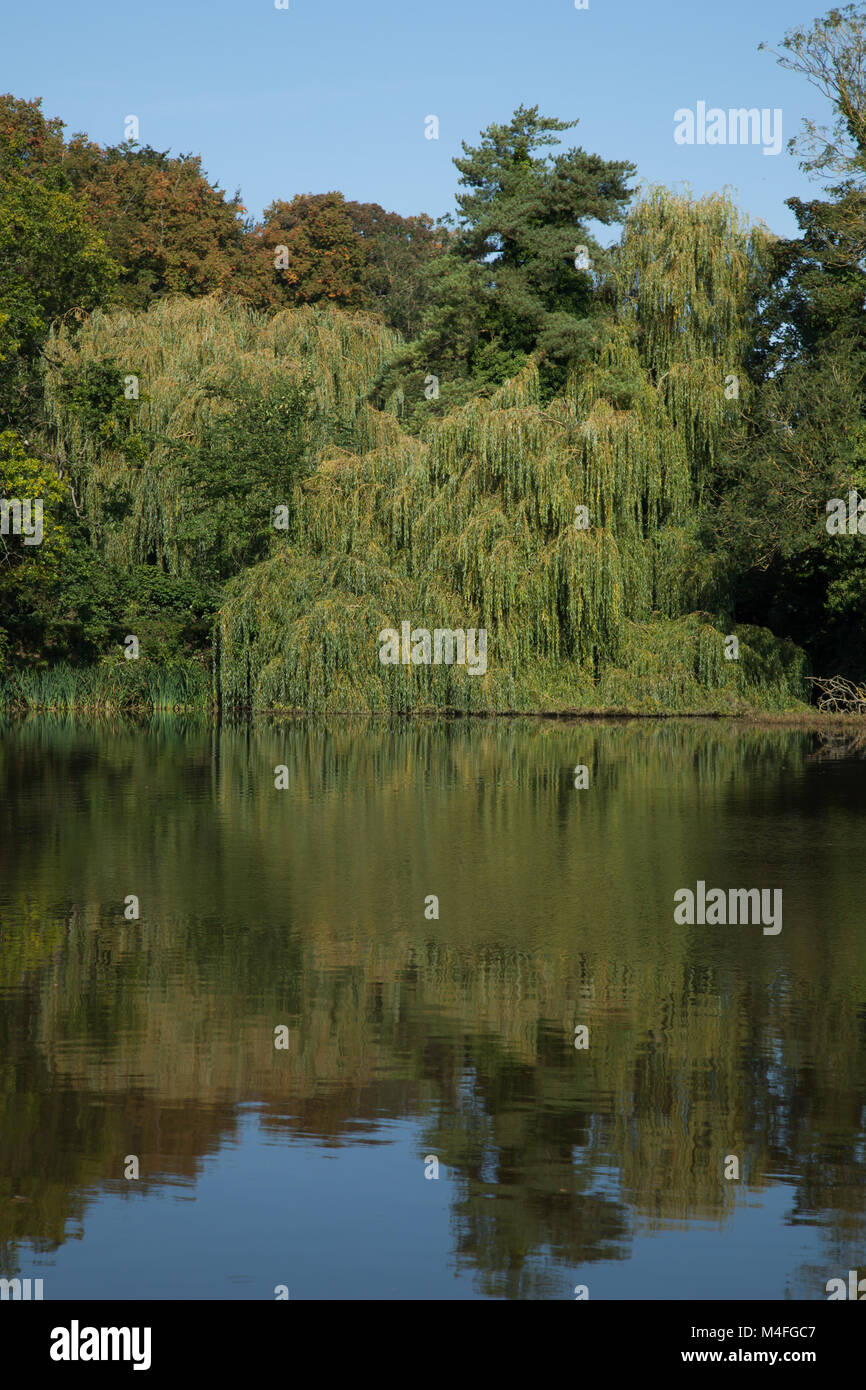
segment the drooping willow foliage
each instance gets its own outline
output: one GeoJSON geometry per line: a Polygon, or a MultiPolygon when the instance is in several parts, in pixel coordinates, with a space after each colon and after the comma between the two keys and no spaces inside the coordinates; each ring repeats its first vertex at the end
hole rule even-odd
{"type": "MultiPolygon", "coordinates": [[[[614,329],[593,368],[573,377],[563,395],[544,405],[534,361],[489,400],[475,400],[428,426],[421,440],[406,435],[392,416],[371,409],[364,398],[394,339],[374,323],[311,310],[283,313],[268,322],[240,308],[204,301],[160,305],[147,315],[93,315],[75,345],[61,330],[51,346],[54,362],[108,353],[142,375],[142,424],[165,439],[199,428],[214,405],[210,388],[234,375],[261,382],[270,373],[312,371],[317,389],[316,469],[294,485],[292,534],[273,533],[271,556],[230,580],[215,632],[215,683],[227,707],[381,711],[438,708],[490,711],[600,707],[726,709],[789,704],[805,697],[803,654],[757,629],[741,630],[738,660],[725,655],[725,602],[712,552],[698,532],[701,491],[737,415],[726,381],[745,394],[749,314],[765,245],[721,195],[696,201],[655,189],[630,214],[606,289],[615,306],[614,329]],[[405,622],[426,630],[484,628],[489,636],[487,674],[472,676],[464,665],[381,665],[377,633],[405,622]]],[[[82,502],[115,557],[157,555],[168,571],[181,562],[171,545],[173,513],[184,490],[169,448],[152,450],[131,483],[128,453],[99,447],[71,420],[49,375],[48,396],[61,455],[82,489],[82,502]],[[132,521],[113,531],[101,519],[117,479],[135,495],[132,521]]]]}
{"type": "Polygon", "coordinates": [[[400,432],[393,418],[371,409],[364,401],[369,383],[398,341],[396,335],[369,320],[304,308],[267,317],[238,301],[175,298],[157,301],[148,313],[96,311],[77,331],[63,325],[50,335],[46,350],[45,402],[57,459],[72,485],[94,540],[111,560],[124,564],[154,562],[171,574],[181,574],[192,561],[176,543],[178,513],[189,501],[180,442],[198,437],[215,418],[230,409],[238,383],[263,390],[278,377],[312,382],[315,401],[311,445],[319,449],[339,430],[362,449],[395,438],[400,432]],[[104,433],[70,407],[64,384],[87,364],[112,363],[137,393],[135,430],[104,433]],[[123,499],[123,520],[116,520],[118,497],[123,499]]]}

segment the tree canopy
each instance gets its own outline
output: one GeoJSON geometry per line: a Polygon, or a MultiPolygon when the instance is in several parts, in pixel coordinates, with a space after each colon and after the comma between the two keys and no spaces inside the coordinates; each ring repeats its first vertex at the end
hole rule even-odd
{"type": "Polygon", "coordinates": [[[540,115],[538,108],[520,106],[508,124],[488,126],[476,147],[463,144],[464,157],[454,160],[460,175],[456,224],[444,254],[428,264],[427,277],[430,301],[418,339],[394,365],[382,385],[385,394],[399,393],[400,408],[407,416],[441,413],[477,394],[490,394],[523,367],[533,353],[539,354],[548,393],[562,385],[569,367],[588,358],[601,342],[604,308],[595,291],[596,279],[607,261],[589,226],[620,221],[630,198],[628,180],[636,170],[628,161],[606,161],[577,147],[550,155],[546,151],[577,124],[540,115]],[[424,393],[428,376],[437,378],[438,394],[424,393]]]}
{"type": "Polygon", "coordinates": [[[461,148],[454,218],[403,215],[329,191],[274,199],[257,225],[206,176],[197,157],[72,137],[34,101],[0,98],[0,420],[7,488],[43,488],[52,540],[37,557],[7,547],[0,616],[0,659],[17,668],[118,663],[124,631],[143,634],[144,668],[175,667],[228,704],[335,708],[566,708],[590,704],[729,708],[797,702],[808,666],[860,680],[866,673],[866,561],[851,532],[828,534],[827,504],[866,493],[866,128],[863,81],[866,9],[849,5],[785,36],[776,57],[822,91],[833,107],[833,126],[807,125],[798,145],[806,171],[832,179],[821,198],[789,200],[800,235],[783,239],[745,221],[728,197],[647,188],[633,201],[634,166],[567,144],[575,124],[524,106],[461,148]],[[457,668],[386,668],[377,659],[375,635],[408,619],[426,629],[489,629],[490,668],[476,680],[457,668]],[[599,229],[619,225],[618,239],[603,249],[599,229]]]}

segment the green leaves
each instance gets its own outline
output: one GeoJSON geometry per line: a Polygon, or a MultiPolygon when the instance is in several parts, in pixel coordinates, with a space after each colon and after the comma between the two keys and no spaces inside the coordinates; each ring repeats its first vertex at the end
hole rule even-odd
{"type": "MultiPolygon", "coordinates": [[[[229,584],[219,618],[219,678],[225,702],[258,709],[273,704],[322,710],[525,709],[628,702],[641,709],[651,690],[677,708],[743,708],[750,701],[768,707],[803,696],[803,653],[763,632],[744,633],[743,662],[724,660],[725,592],[714,567],[712,547],[697,534],[699,490],[732,425],[724,394],[725,377],[747,345],[754,247],[726,200],[677,198],[658,190],[632,211],[606,288],[615,319],[599,349],[586,339],[590,365],[572,373],[563,392],[544,402],[543,368],[534,355],[513,352],[518,374],[497,389],[493,377],[507,366],[503,339],[472,337],[469,318],[452,317],[487,391],[486,398],[468,378],[460,385],[475,394],[458,408],[445,396],[445,414],[427,421],[419,440],[398,433],[388,447],[324,457],[297,489],[294,543],[266,561],[243,571],[229,584]],[[377,660],[376,632],[405,620],[424,628],[484,627],[489,633],[490,669],[475,683],[443,669],[382,667],[377,660]],[[579,505],[590,513],[588,530],[574,524],[579,505]],[[661,322],[651,316],[654,295],[665,304],[661,322]]],[[[467,260],[450,271],[451,283],[469,295],[488,268],[467,260]]]]}
{"type": "Polygon", "coordinates": [[[815,19],[810,29],[791,29],[782,41],[783,52],[775,55],[782,66],[805,76],[831,102],[836,114],[832,129],[818,125],[811,119],[804,120],[800,138],[789,143],[804,156],[801,167],[808,172],[825,172],[844,176],[846,183],[832,190],[840,194],[853,179],[861,184],[866,173],[866,10],[862,5],[848,4],[815,19]]]}
{"type": "Polygon", "coordinates": [[[14,524],[9,534],[0,535],[0,661],[27,651],[32,628],[31,611],[43,602],[62,571],[70,546],[70,535],[66,512],[68,493],[66,486],[53,467],[35,456],[12,430],[0,433],[0,497],[11,504],[13,499],[27,507],[32,525],[31,543],[27,543],[24,534],[15,534],[14,524]],[[38,526],[33,526],[34,516],[38,516],[38,526]]]}
{"type": "Polygon", "coordinates": [[[216,579],[226,578],[242,565],[253,563],[267,552],[273,531],[274,507],[287,506],[290,526],[294,484],[309,467],[309,432],[314,408],[311,382],[290,377],[269,382],[264,389],[243,381],[232,386],[225,397],[226,413],[218,414],[195,444],[181,444],[178,460],[187,502],[176,527],[176,542],[195,556],[195,569],[202,567],[216,579]]]}
{"type": "Polygon", "coordinates": [[[391,399],[412,428],[477,394],[491,394],[537,353],[544,359],[543,384],[548,397],[563,387],[568,369],[589,358],[597,337],[592,325],[606,312],[595,291],[595,275],[606,263],[605,255],[587,229],[590,220],[608,224],[621,218],[631,195],[627,182],[635,170],[630,163],[605,161],[578,148],[551,156],[543,152],[577,124],[539,115],[538,108],[519,107],[509,124],[488,126],[476,148],[463,144],[464,156],[455,160],[463,192],[457,194],[458,216],[454,233],[442,256],[428,267],[426,282],[430,303],[417,342],[398,356],[380,383],[380,400],[391,399]],[[426,402],[419,384],[429,372],[440,378],[439,397],[426,402]],[[588,248],[592,271],[574,268],[576,247],[588,248]]]}
{"type": "Polygon", "coordinates": [[[788,200],[802,235],[768,242],[762,261],[766,279],[756,299],[748,364],[750,402],[717,464],[708,495],[707,524],[712,527],[739,612],[801,642],[819,670],[861,678],[866,666],[864,627],[866,564],[858,540],[826,534],[826,504],[856,488],[866,492],[866,151],[866,89],[863,62],[866,51],[866,10],[850,4],[787,34],[778,57],[782,65],[805,76],[832,101],[837,122],[831,131],[806,122],[804,169],[843,176],[827,200],[788,200]]]}
{"type": "Polygon", "coordinates": [[[83,208],[71,195],[48,186],[28,174],[15,170],[0,181],[0,343],[0,420],[22,422],[33,418],[38,394],[37,357],[52,320],[73,309],[88,309],[109,299],[118,274],[101,237],[88,225],[83,208]]]}

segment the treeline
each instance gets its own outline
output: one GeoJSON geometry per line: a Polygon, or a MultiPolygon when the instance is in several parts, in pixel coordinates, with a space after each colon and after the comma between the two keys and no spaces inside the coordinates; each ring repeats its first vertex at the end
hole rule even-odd
{"type": "Polygon", "coordinates": [[[370,311],[410,338],[418,330],[426,301],[421,270],[445,245],[447,230],[425,215],[406,218],[371,203],[351,202],[337,191],[273,201],[259,225],[246,216],[238,194],[230,198],[207,178],[197,155],[172,155],[128,142],[105,149],[80,134],[65,140],[61,120],[44,115],[40,100],[23,100],[8,94],[0,98],[0,301],[2,308],[0,423],[15,427],[38,417],[38,358],[50,323],[78,311],[113,305],[142,310],[166,295],[238,294],[257,309],[274,310],[295,305],[324,303],[348,310],[370,311]]]}
{"type": "MultiPolygon", "coordinates": [[[[183,460],[199,500],[188,526],[206,529],[210,509],[234,512],[217,523],[228,548],[186,583],[170,573],[157,544],[136,566],[109,559],[52,436],[45,374],[51,370],[50,334],[77,334],[91,312],[143,311],[170,298],[217,296],[269,316],[293,306],[322,305],[365,314],[409,338],[417,332],[428,296],[421,271],[444,247],[449,233],[426,215],[406,218],[371,203],[350,202],[337,191],[273,201],[259,225],[246,217],[238,195],[229,199],[203,172],[199,158],[125,144],[103,148],[79,134],[65,140],[61,120],[44,115],[40,101],[0,96],[0,490],[5,498],[43,498],[45,540],[28,550],[0,536],[0,670],[43,673],[62,662],[81,668],[97,662],[113,666],[125,631],[144,632],[149,640],[141,688],[152,692],[151,667],[161,665],[167,689],[183,699],[196,670],[203,669],[222,579],[261,553],[249,528],[266,531],[270,494],[264,499],[265,519],[261,524],[262,482],[289,479],[299,451],[298,432],[308,414],[306,382],[283,392],[276,381],[265,398],[227,371],[222,398],[225,419],[183,460]]],[[[125,363],[98,352],[95,360],[64,375],[59,394],[84,433],[101,446],[121,438],[133,469],[158,442],[133,426],[139,389],[126,384],[125,363]]],[[[59,675],[47,688],[62,692],[66,687],[59,675]]],[[[123,514],[124,499],[114,497],[114,515],[123,514]]],[[[94,685],[105,688],[104,671],[94,685]]]]}
{"type": "Polygon", "coordinates": [[[650,687],[658,707],[715,707],[716,697],[789,703],[803,695],[806,660],[819,673],[866,677],[866,560],[855,500],[866,493],[864,386],[866,382],[866,8],[850,5],[786,36],[778,59],[819,86],[835,108],[834,130],[805,126],[803,167],[830,180],[820,200],[789,200],[801,234],[786,240],[747,226],[724,196],[697,200],[655,189],[634,201],[634,165],[560,144],[573,125],[522,107],[463,149],[455,219],[408,218],[328,192],[273,202],[258,226],[203,174],[199,160],[126,144],[104,149],[43,114],[39,101],[0,98],[0,489],[3,497],[44,499],[42,544],[0,536],[0,653],[9,689],[40,704],[54,681],[105,696],[192,689],[247,706],[531,708],[632,701],[650,687]],[[376,663],[375,632],[405,617],[428,627],[488,626],[493,644],[490,673],[474,685],[459,671],[386,672],[376,663]],[[827,533],[827,502],[854,494],[853,531],[827,533]],[[589,229],[623,224],[619,242],[604,251],[589,229]],[[725,635],[740,635],[744,660],[726,662],[725,635]],[[141,659],[126,662],[122,643],[134,634],[141,659]]]}

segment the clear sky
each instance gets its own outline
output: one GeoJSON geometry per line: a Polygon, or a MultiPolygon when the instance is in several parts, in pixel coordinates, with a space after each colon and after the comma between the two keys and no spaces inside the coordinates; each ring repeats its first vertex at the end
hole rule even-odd
{"type": "Polygon", "coordinates": [[[141,144],[202,155],[206,172],[257,216],[275,198],[339,188],[348,198],[379,203],[404,214],[423,211],[435,216],[452,210],[458,175],[450,160],[491,121],[505,122],[520,103],[580,124],[567,140],[603,156],[634,161],[640,179],[672,185],[689,182],[696,194],[729,186],[742,210],[783,235],[796,231],[785,198],[819,196],[819,186],[804,177],[786,147],[804,114],[826,121],[829,107],[804,78],[780,68],[771,53],[756,51],[762,39],[775,48],[786,31],[829,10],[822,0],[596,0],[578,11],[573,0],[289,0],[285,11],[268,0],[34,0],[4,10],[0,43],[0,88],[22,97],[43,96],[43,110],[105,145],[122,142],[126,115],[139,116],[141,144]],[[782,108],[783,152],[766,156],[760,145],[677,145],[673,139],[675,109],[696,107],[701,100],[709,107],[782,108]],[[439,140],[425,139],[425,117],[439,118],[439,140]]]}

